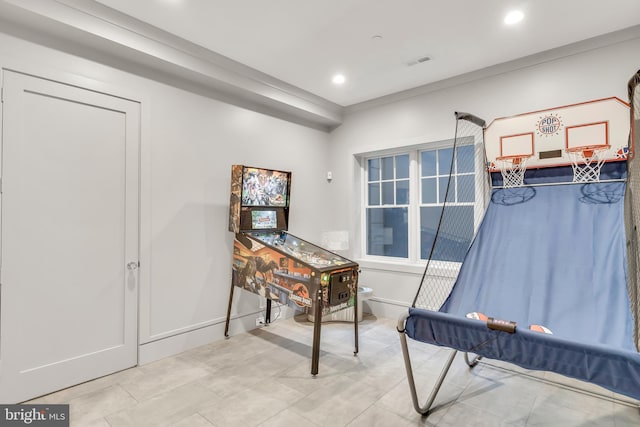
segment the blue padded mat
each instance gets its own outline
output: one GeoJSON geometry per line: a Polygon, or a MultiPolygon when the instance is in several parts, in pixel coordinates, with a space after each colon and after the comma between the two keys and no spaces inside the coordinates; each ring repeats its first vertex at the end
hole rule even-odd
{"type": "Polygon", "coordinates": [[[520,328],[514,334],[488,329],[483,322],[449,314],[421,309],[411,308],[405,326],[405,330],[408,336],[419,341],[452,348],[494,359],[510,362],[528,369],[550,371],[596,384],[618,393],[640,400],[640,354],[634,351],[622,350],[607,346],[586,344],[520,328]]]}
{"type": "Polygon", "coordinates": [[[583,343],[604,345],[619,349],[636,351],[633,341],[633,324],[627,287],[627,267],[624,222],[624,182],[514,188],[494,190],[491,201],[477,236],[463,264],[455,286],[440,311],[462,316],[470,312],[481,312],[491,317],[515,321],[522,328],[532,324],[540,324],[550,329],[556,337],[583,343]]]}

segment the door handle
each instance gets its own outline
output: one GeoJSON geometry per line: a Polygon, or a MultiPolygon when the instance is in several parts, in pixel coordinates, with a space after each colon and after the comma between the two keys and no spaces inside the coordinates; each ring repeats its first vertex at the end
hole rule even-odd
{"type": "Polygon", "coordinates": [[[137,269],[138,267],[138,262],[132,262],[134,261],[127,263],[127,269],[131,271],[133,271],[137,269]]]}

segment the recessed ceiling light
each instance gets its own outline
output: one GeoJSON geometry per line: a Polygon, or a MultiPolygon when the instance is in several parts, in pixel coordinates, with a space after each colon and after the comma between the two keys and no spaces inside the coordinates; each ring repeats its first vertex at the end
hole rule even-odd
{"type": "Polygon", "coordinates": [[[510,12],[506,15],[504,19],[504,23],[508,25],[512,25],[517,23],[521,21],[524,17],[524,15],[521,11],[517,10],[515,10],[510,12]]]}
{"type": "Polygon", "coordinates": [[[345,83],[346,81],[346,77],[342,74],[337,74],[333,76],[332,81],[335,85],[341,85],[345,83]]]}

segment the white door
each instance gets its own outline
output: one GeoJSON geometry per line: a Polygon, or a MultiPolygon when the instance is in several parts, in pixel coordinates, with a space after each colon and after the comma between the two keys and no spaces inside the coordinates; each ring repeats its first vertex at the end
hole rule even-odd
{"type": "Polygon", "coordinates": [[[0,403],[18,402],[133,366],[137,364],[138,226],[139,188],[139,103],[10,71],[3,70],[1,234],[0,295],[0,403]]]}

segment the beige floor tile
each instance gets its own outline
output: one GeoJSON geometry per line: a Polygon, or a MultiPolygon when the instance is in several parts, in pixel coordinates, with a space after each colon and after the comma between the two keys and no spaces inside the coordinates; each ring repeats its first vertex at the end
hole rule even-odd
{"type": "Polygon", "coordinates": [[[500,417],[493,414],[471,406],[462,403],[458,403],[449,408],[438,421],[436,425],[440,427],[457,427],[461,426],[478,427],[496,427],[505,425],[514,426],[526,426],[526,414],[523,420],[516,421],[512,420],[505,421],[500,417]]]}
{"type": "Polygon", "coordinates": [[[583,426],[587,427],[598,426],[606,426],[615,427],[615,418],[613,412],[613,403],[608,401],[589,396],[570,390],[558,389],[552,386],[547,386],[545,392],[537,397],[527,421],[527,426],[583,426]]]}
{"type": "Polygon", "coordinates": [[[640,425],[640,407],[631,407],[626,405],[614,404],[613,412],[615,427],[627,427],[636,426],[640,425]]]}
{"type": "Polygon", "coordinates": [[[493,369],[479,365],[474,369],[475,375],[457,401],[500,417],[505,422],[518,422],[527,418],[533,407],[536,397],[545,390],[546,384],[518,375],[517,373],[493,369]]]}
{"type": "Polygon", "coordinates": [[[101,390],[124,381],[134,382],[144,376],[143,372],[138,368],[133,368],[122,371],[71,387],[37,398],[25,403],[40,403],[44,404],[67,403],[73,399],[101,390]]]}
{"type": "Polygon", "coordinates": [[[274,381],[280,383],[298,391],[305,396],[314,392],[333,383],[338,379],[344,376],[342,372],[328,366],[324,366],[318,375],[312,376],[310,372],[310,359],[297,364],[282,372],[274,378],[274,381]]]}
{"type": "MultiPolygon", "coordinates": [[[[394,413],[415,423],[424,418],[414,409],[408,383],[404,377],[399,383],[385,394],[376,404],[379,405],[394,413]]],[[[441,388],[434,401],[430,409],[431,413],[428,417],[429,422],[436,424],[442,417],[450,407],[457,403],[457,399],[464,390],[460,387],[445,383],[441,388]]],[[[418,405],[423,408],[432,389],[433,384],[433,380],[426,383],[415,383],[418,391],[418,405]]]]}
{"type": "Polygon", "coordinates": [[[135,407],[138,402],[120,386],[116,384],[90,393],[84,394],[68,401],[70,409],[70,417],[72,425],[82,426],[103,418],[115,412],[125,409],[135,407]]]}
{"type": "Polygon", "coordinates": [[[186,362],[178,357],[173,357],[160,360],[143,366],[138,369],[144,374],[134,380],[126,380],[120,383],[135,399],[141,401],[191,382],[205,377],[211,374],[211,371],[203,367],[186,362]]]}
{"type": "Polygon", "coordinates": [[[346,425],[358,416],[370,406],[374,404],[384,393],[383,391],[355,382],[345,375],[338,378],[331,383],[291,405],[291,409],[300,415],[322,426],[329,426],[346,425]]]}
{"type": "Polygon", "coordinates": [[[83,421],[80,423],[76,423],[72,419],[70,423],[70,427],[76,427],[74,426],[83,427],[111,427],[110,425],[105,418],[100,418],[87,422],[83,421]]]}
{"type": "Polygon", "coordinates": [[[274,382],[283,375],[287,375],[290,370],[301,365],[307,365],[307,358],[299,355],[286,349],[279,349],[258,353],[251,357],[242,359],[240,363],[225,367],[220,369],[213,374],[198,380],[198,383],[206,387],[221,397],[226,397],[243,391],[268,378],[273,378],[274,382]]]}
{"type": "Polygon", "coordinates": [[[396,427],[407,427],[416,425],[416,423],[408,420],[390,411],[385,407],[381,405],[376,405],[374,404],[367,409],[347,425],[350,427],[387,427],[391,426],[396,427]]]}
{"type": "MultiPolygon", "coordinates": [[[[290,319],[281,319],[268,326],[207,345],[140,367],[127,370],[35,399],[30,403],[70,403],[72,425],[85,427],[232,426],[288,427],[293,426],[463,426],[640,426],[640,409],[572,390],[566,387],[586,384],[544,372],[530,371],[499,361],[483,361],[472,370],[466,365],[461,354],[457,355],[428,417],[421,416],[413,408],[395,320],[366,316],[359,326],[359,354],[354,357],[353,324],[341,322],[323,323],[319,372],[315,377],[310,374],[313,326],[303,315],[290,319]],[[550,379],[561,382],[560,386],[549,383],[550,379]]],[[[424,404],[451,350],[408,340],[420,405],[424,404]]],[[[587,384],[587,392],[598,391],[597,387],[587,384]]],[[[615,396],[605,391],[605,396],[615,396]]]]}
{"type": "Polygon", "coordinates": [[[572,378],[566,377],[562,375],[556,373],[550,372],[544,372],[544,378],[549,381],[560,385],[564,385],[588,392],[612,397],[614,393],[598,385],[579,380],[572,378]]]}
{"type": "Polygon", "coordinates": [[[198,384],[190,383],[157,395],[141,402],[134,407],[114,413],[106,417],[107,420],[112,427],[157,426],[171,426],[197,413],[200,408],[220,400],[217,396],[198,384]]]}
{"type": "Polygon", "coordinates": [[[317,424],[307,419],[288,409],[285,409],[267,420],[260,424],[259,423],[259,427],[289,427],[293,426],[300,427],[317,427],[317,424]]]}
{"type": "Polygon", "coordinates": [[[194,414],[187,417],[182,420],[174,422],[171,427],[210,427],[214,425],[199,414],[194,414]]]}
{"type": "Polygon", "coordinates": [[[264,382],[242,392],[238,393],[209,405],[205,406],[198,412],[213,424],[220,427],[253,426],[265,422],[269,419],[285,409],[293,403],[299,400],[303,395],[299,392],[276,382],[264,382]]]}

